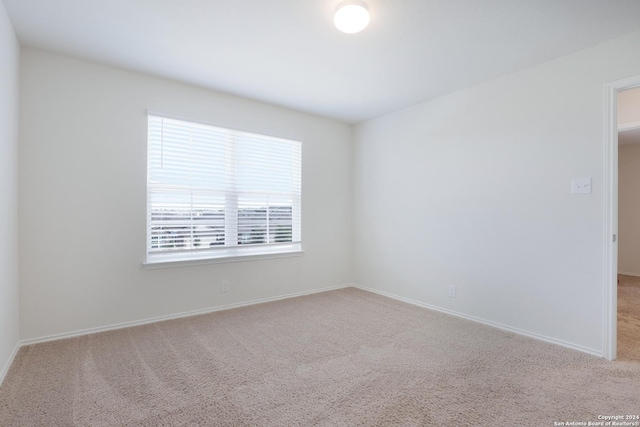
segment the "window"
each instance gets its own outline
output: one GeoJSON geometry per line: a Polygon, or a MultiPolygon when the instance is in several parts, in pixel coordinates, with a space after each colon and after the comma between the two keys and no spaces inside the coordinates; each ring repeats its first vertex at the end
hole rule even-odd
{"type": "Polygon", "coordinates": [[[186,261],[296,252],[301,252],[301,142],[150,115],[148,121],[147,211],[147,264],[180,261],[186,261]]]}

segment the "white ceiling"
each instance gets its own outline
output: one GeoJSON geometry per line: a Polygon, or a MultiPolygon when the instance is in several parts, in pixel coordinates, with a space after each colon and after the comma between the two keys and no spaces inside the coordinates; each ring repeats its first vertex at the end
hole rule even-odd
{"type": "Polygon", "coordinates": [[[640,29],[640,0],[367,0],[371,11],[371,24],[363,33],[351,35],[341,33],[332,26],[332,13],[339,0],[3,0],[22,44],[165,77],[353,123],[379,116],[426,100],[577,51],[640,29]]]}

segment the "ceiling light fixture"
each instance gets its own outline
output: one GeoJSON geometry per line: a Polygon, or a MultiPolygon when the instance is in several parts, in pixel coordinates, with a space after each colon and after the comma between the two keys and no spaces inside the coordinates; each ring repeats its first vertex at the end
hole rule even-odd
{"type": "Polygon", "coordinates": [[[334,24],[339,30],[350,34],[359,32],[366,28],[369,22],[370,18],[367,4],[362,0],[346,0],[338,4],[334,17],[334,24]]]}

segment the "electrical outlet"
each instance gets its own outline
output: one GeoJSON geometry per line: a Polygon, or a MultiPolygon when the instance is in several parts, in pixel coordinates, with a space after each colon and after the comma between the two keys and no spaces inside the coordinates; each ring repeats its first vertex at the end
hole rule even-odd
{"type": "Polygon", "coordinates": [[[229,280],[223,280],[221,284],[221,292],[225,293],[228,292],[229,292],[229,280]]]}
{"type": "Polygon", "coordinates": [[[448,290],[448,296],[452,298],[455,298],[456,296],[456,287],[453,285],[449,285],[448,290]]]}

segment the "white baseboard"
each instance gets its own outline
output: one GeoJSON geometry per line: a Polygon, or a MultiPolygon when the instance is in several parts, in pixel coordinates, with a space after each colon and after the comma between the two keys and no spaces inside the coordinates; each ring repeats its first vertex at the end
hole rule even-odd
{"type": "Polygon", "coordinates": [[[227,305],[213,307],[134,321],[108,325],[94,328],[90,328],[59,334],[24,340],[16,346],[11,356],[0,373],[0,386],[20,347],[40,343],[54,341],[102,332],[127,328],[158,322],[210,313],[225,310],[276,301],[345,288],[353,287],[414,305],[451,315],[511,332],[597,356],[603,358],[603,352],[531,332],[512,327],[495,322],[446,309],[401,296],[355,284],[345,284],[318,289],[287,294],[274,297],[265,298],[227,305]]]}
{"type": "Polygon", "coordinates": [[[75,331],[25,340],[21,341],[20,346],[24,346],[70,338],[96,333],[138,326],[158,322],[205,314],[225,310],[259,304],[281,300],[334,290],[355,286],[351,284],[344,284],[335,286],[322,288],[309,291],[305,291],[293,293],[272,297],[259,299],[238,303],[195,310],[186,312],[149,318],[140,320],[108,325],[100,327],[84,329],[75,331]]]}
{"type": "Polygon", "coordinates": [[[636,277],[640,277],[640,273],[623,272],[619,271],[618,270],[618,274],[621,275],[636,277]]]}
{"type": "Polygon", "coordinates": [[[386,292],[356,284],[352,286],[365,291],[374,293],[404,302],[414,305],[451,315],[514,333],[554,344],[569,348],[600,357],[605,357],[602,351],[593,349],[550,337],[531,332],[473,316],[446,309],[436,306],[386,292]]]}
{"type": "Polygon", "coordinates": [[[0,386],[1,386],[7,373],[8,373],[10,367],[14,360],[17,353],[21,346],[19,342],[15,347],[12,353],[0,372],[0,386]]]}

